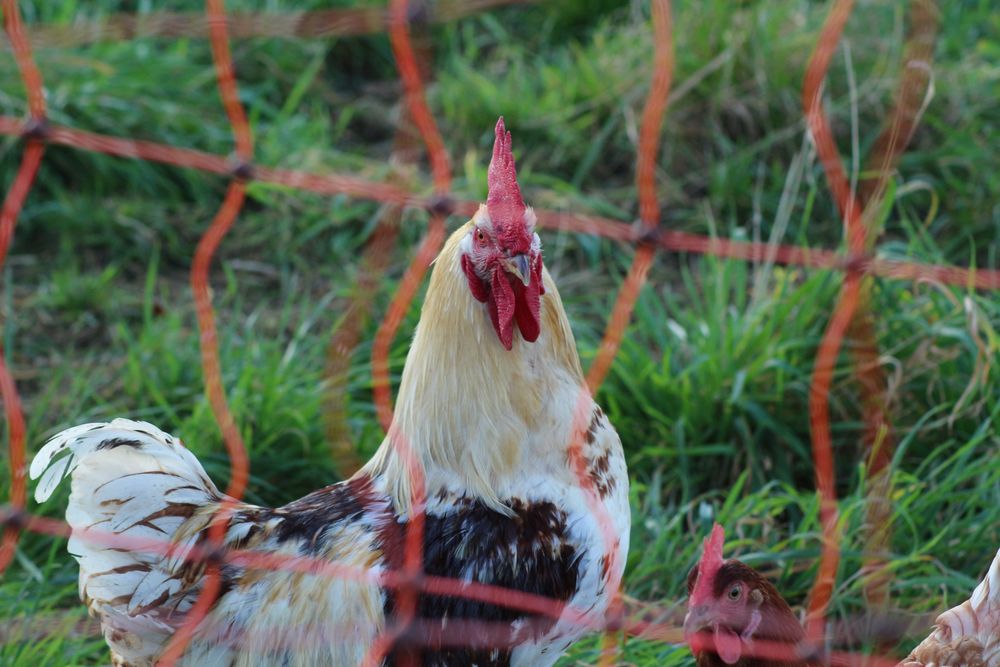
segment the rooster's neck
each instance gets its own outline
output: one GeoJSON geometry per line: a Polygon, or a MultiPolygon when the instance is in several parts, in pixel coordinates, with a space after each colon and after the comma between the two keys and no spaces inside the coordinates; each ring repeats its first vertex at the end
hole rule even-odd
{"type": "Polygon", "coordinates": [[[399,452],[410,450],[423,467],[429,495],[445,489],[471,495],[502,511],[503,492],[525,476],[569,474],[565,458],[574,410],[592,402],[586,391],[575,343],[557,289],[546,271],[543,276],[546,295],[542,297],[541,336],[532,344],[515,334],[511,351],[503,348],[491,324],[485,305],[473,298],[460,265],[460,244],[469,231],[471,222],[452,234],[435,262],[416,333],[405,363],[391,431],[363,472],[384,478],[386,489],[400,508],[409,507],[411,487],[405,459],[399,452]]]}

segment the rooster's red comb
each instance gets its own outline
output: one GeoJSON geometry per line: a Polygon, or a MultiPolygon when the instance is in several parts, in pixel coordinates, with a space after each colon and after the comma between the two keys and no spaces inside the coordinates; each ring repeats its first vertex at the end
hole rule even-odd
{"type": "Polygon", "coordinates": [[[488,171],[488,185],[487,210],[501,238],[508,237],[511,242],[520,241],[524,233],[523,217],[526,209],[517,180],[515,164],[511,146],[512,142],[510,132],[506,130],[502,115],[495,126],[495,139],[492,158],[488,171]]]}
{"type": "Polygon", "coordinates": [[[703,553],[698,566],[698,576],[695,587],[690,596],[689,605],[698,605],[708,602],[713,596],[713,583],[716,574],[723,563],[722,555],[725,535],[723,527],[719,524],[715,523],[709,538],[705,539],[703,543],[703,553]]]}

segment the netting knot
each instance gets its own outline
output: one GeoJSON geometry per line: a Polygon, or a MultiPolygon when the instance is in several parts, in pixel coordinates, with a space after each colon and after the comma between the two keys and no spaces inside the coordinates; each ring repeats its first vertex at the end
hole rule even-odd
{"type": "Polygon", "coordinates": [[[617,601],[609,607],[605,617],[605,630],[612,633],[619,632],[625,628],[625,614],[624,605],[617,601]]]}
{"type": "Polygon", "coordinates": [[[17,530],[24,528],[27,524],[27,516],[22,510],[16,509],[6,509],[0,516],[0,525],[17,530]]]}
{"type": "Polygon", "coordinates": [[[425,573],[421,570],[411,572],[407,571],[401,571],[398,573],[399,577],[396,587],[397,596],[408,593],[417,595],[424,591],[426,578],[425,573]]]}
{"type": "Polygon", "coordinates": [[[636,222],[637,230],[635,234],[635,240],[638,246],[643,247],[651,247],[656,248],[661,245],[663,233],[659,227],[655,226],[648,226],[640,220],[636,222]]]}
{"type": "Polygon", "coordinates": [[[230,174],[232,177],[242,181],[248,181],[253,179],[255,170],[253,163],[238,156],[232,156],[230,159],[230,174]]]}
{"type": "Polygon", "coordinates": [[[451,215],[455,210],[455,201],[449,194],[436,194],[427,199],[426,208],[431,214],[446,217],[451,215]]]}
{"type": "Polygon", "coordinates": [[[843,271],[850,273],[869,273],[872,259],[870,255],[861,253],[854,253],[848,255],[842,262],[843,271]]]}
{"type": "Polygon", "coordinates": [[[32,117],[25,122],[20,134],[26,139],[38,141],[45,141],[51,136],[51,129],[45,117],[32,117]]]}
{"type": "Polygon", "coordinates": [[[222,545],[211,545],[206,547],[202,550],[198,560],[206,564],[219,568],[226,564],[227,560],[228,550],[222,545]]]}
{"type": "Polygon", "coordinates": [[[824,653],[815,643],[807,641],[802,641],[795,646],[795,652],[805,663],[826,664],[824,653]]]}

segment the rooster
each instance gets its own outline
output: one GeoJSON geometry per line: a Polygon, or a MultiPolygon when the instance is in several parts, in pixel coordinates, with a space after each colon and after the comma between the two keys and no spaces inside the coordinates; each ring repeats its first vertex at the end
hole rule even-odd
{"type": "MultiPolygon", "coordinates": [[[[705,541],[702,559],[690,572],[688,578],[688,611],[684,624],[685,635],[700,667],[794,665],[820,664],[802,643],[804,631],[786,601],[768,580],[739,560],[722,560],[724,530],[716,523],[709,539],[705,541]],[[768,657],[782,652],[787,659],[791,650],[796,659],[782,661],[768,657]],[[705,630],[711,630],[711,643],[702,635],[705,630]],[[754,641],[763,645],[761,651],[754,651],[754,641]]],[[[938,616],[934,630],[898,667],[1000,667],[1000,550],[985,577],[970,599],[938,616]]]]}
{"type": "MultiPolygon", "coordinates": [[[[423,572],[546,596],[566,605],[558,618],[443,594],[417,593],[414,631],[397,633],[383,664],[550,666],[577,639],[600,620],[617,592],[629,539],[628,478],[619,436],[587,391],[571,328],[556,288],[543,262],[535,215],[521,197],[509,135],[501,118],[496,125],[487,202],[449,238],[437,258],[402,376],[394,418],[386,438],[373,458],[353,477],[275,509],[226,500],[180,440],[147,423],[123,419],[71,428],[50,439],[31,462],[30,475],[40,479],[34,497],[42,503],[65,476],[73,479],[66,517],[73,530],[68,547],[80,565],[79,592],[90,613],[99,619],[115,665],[154,665],[204,586],[204,562],[184,557],[209,546],[208,528],[222,505],[229,506],[224,547],[268,554],[312,558],[376,572],[403,568],[406,527],[424,511],[423,572]],[[172,542],[170,556],[107,546],[82,530],[172,542]],[[415,507],[409,456],[422,466],[425,504],[415,507]]],[[[225,563],[220,567],[221,591],[181,660],[186,665],[359,665],[382,632],[392,628],[397,595],[373,578],[333,578],[225,563]]]]}

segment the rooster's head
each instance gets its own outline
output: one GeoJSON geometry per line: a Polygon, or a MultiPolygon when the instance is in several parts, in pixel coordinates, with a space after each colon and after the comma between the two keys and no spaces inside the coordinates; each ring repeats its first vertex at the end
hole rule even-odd
{"type": "Polygon", "coordinates": [[[485,304],[498,338],[506,349],[511,350],[515,323],[526,341],[534,342],[540,334],[540,297],[545,292],[542,281],[542,261],[540,241],[534,230],[536,219],[534,212],[524,204],[517,181],[515,163],[511,148],[511,137],[501,116],[496,125],[493,154],[488,173],[488,196],[486,204],[481,206],[474,217],[469,233],[460,243],[461,265],[473,297],[485,304]]]}

